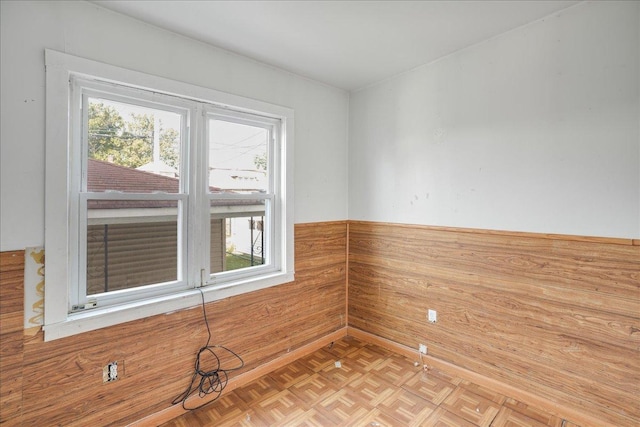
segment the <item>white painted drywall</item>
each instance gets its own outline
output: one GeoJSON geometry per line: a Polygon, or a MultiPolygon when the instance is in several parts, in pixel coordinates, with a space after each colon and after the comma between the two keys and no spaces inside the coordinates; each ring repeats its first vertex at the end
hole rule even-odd
{"type": "Polygon", "coordinates": [[[44,49],[48,48],[78,56],[292,108],[295,112],[295,223],[347,219],[347,187],[348,93],[274,68],[223,50],[150,26],[83,1],[59,2],[2,2],[0,6],[1,26],[1,78],[0,251],[17,250],[42,245],[44,240],[45,88],[44,49]]]}
{"type": "Polygon", "coordinates": [[[640,238],[640,151],[639,60],[640,2],[597,2],[584,3],[352,94],[350,104],[349,173],[349,219],[390,222],[630,238],[640,238]]]}

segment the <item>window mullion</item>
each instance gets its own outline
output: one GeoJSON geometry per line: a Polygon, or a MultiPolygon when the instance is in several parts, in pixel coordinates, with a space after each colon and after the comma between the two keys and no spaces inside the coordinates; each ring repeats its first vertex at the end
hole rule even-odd
{"type": "Polygon", "coordinates": [[[191,286],[197,287],[202,285],[202,278],[207,276],[209,268],[207,258],[209,252],[207,246],[209,241],[207,235],[209,228],[206,222],[206,182],[207,178],[206,167],[206,133],[203,108],[199,103],[192,108],[189,132],[190,143],[189,175],[189,214],[188,231],[189,241],[188,248],[189,270],[189,282],[191,286]]]}
{"type": "Polygon", "coordinates": [[[180,157],[182,160],[179,166],[179,174],[181,178],[179,191],[184,197],[179,205],[178,216],[178,279],[187,283],[187,287],[191,287],[190,276],[191,267],[189,263],[191,259],[189,247],[190,239],[189,226],[192,209],[190,205],[190,195],[193,182],[190,172],[191,170],[190,163],[193,156],[191,151],[193,144],[193,140],[190,134],[190,120],[193,115],[189,109],[182,116],[180,127],[180,132],[182,139],[180,146],[180,157]]]}

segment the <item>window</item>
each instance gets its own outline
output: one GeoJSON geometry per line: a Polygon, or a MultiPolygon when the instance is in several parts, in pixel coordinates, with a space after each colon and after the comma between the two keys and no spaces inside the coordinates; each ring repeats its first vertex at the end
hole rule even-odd
{"type": "Polygon", "coordinates": [[[293,233],[291,189],[291,156],[293,112],[285,108],[90,61],[47,50],[47,140],[46,231],[45,240],[47,279],[45,294],[45,340],[195,305],[200,294],[194,288],[202,288],[208,301],[293,281],[293,233]]]}

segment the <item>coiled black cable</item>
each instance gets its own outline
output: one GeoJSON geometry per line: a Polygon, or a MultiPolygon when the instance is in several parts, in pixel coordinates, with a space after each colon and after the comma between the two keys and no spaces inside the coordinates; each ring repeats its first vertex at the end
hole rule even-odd
{"type": "Polygon", "coordinates": [[[227,385],[230,372],[238,370],[244,367],[244,361],[240,356],[231,350],[221,345],[210,345],[211,337],[211,333],[207,317],[203,290],[199,289],[201,294],[202,300],[203,315],[208,334],[208,338],[205,346],[201,347],[197,353],[194,372],[190,383],[186,390],[173,400],[171,404],[176,404],[181,402],[182,406],[185,410],[194,410],[199,408],[218,399],[227,385]],[[216,355],[215,348],[228,353],[239,361],[239,365],[231,368],[222,369],[221,364],[221,360],[217,353],[216,355]],[[186,406],[187,399],[197,392],[200,398],[203,398],[210,394],[216,394],[215,397],[198,406],[191,408],[186,406]],[[214,366],[210,366],[209,369],[204,369],[201,365],[201,357],[206,356],[213,361],[214,366]]]}

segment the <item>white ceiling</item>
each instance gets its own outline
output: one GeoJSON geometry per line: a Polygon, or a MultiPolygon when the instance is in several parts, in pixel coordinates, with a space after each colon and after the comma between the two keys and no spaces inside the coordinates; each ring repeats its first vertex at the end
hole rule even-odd
{"type": "Polygon", "coordinates": [[[572,1],[344,1],[154,1],[95,0],[93,3],[166,29],[345,90],[355,90],[426,63],[499,34],[549,15],[579,2],[572,1]]]}

